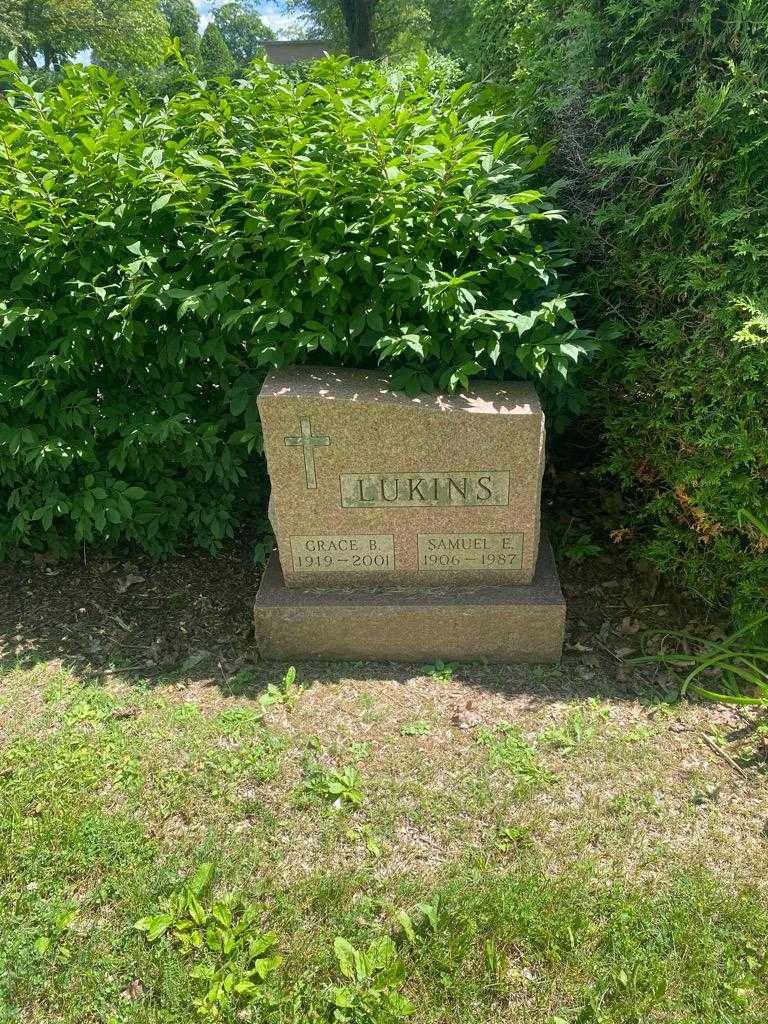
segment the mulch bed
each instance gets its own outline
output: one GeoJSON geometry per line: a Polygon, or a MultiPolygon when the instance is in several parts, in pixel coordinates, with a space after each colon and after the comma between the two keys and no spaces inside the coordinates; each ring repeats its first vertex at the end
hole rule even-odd
{"type": "MultiPolygon", "coordinates": [[[[92,554],[62,562],[40,558],[21,564],[0,566],[0,657],[8,664],[56,659],[81,672],[101,674],[121,669],[158,682],[178,673],[186,678],[224,683],[244,667],[259,662],[251,621],[251,609],[260,574],[252,559],[254,537],[245,531],[216,557],[193,551],[159,562],[140,554],[92,554]]],[[[626,663],[640,651],[640,639],[647,630],[682,627],[697,611],[673,601],[653,574],[633,572],[618,550],[578,564],[561,560],[560,570],[568,605],[568,629],[564,663],[614,679],[617,688],[633,693],[655,685],[662,693],[672,685],[668,675],[655,667],[641,670],[626,663]]]]}

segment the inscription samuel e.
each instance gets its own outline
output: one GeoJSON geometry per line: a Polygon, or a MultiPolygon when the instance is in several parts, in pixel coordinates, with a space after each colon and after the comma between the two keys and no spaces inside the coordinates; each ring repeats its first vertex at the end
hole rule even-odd
{"type": "Polygon", "coordinates": [[[341,473],[341,506],[352,508],[376,507],[453,506],[505,506],[509,504],[509,473],[505,471],[462,471],[458,472],[428,472],[387,474],[353,473],[341,473]]]}
{"type": "Polygon", "coordinates": [[[519,571],[522,565],[523,545],[523,533],[472,534],[418,534],[418,569],[429,571],[449,571],[458,569],[496,572],[519,571]]]}

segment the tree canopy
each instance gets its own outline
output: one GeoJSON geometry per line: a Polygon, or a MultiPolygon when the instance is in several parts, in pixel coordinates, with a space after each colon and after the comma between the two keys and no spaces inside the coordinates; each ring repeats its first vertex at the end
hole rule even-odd
{"type": "MultiPolygon", "coordinates": [[[[94,61],[115,67],[153,67],[159,65],[170,38],[178,38],[182,54],[196,56],[200,54],[199,13],[193,0],[5,0],[0,20],[0,51],[16,49],[22,64],[33,70],[57,68],[83,50],[92,50],[94,61]]],[[[344,45],[351,55],[363,58],[412,52],[423,47],[458,53],[465,47],[473,10],[473,0],[286,0],[287,9],[307,19],[307,34],[344,45]]],[[[227,60],[219,40],[207,42],[206,49],[217,67],[231,66],[231,70],[247,65],[260,53],[263,42],[276,36],[259,14],[257,0],[224,0],[215,7],[212,20],[232,60],[227,60]]]]}
{"type": "Polygon", "coordinates": [[[274,39],[276,34],[262,21],[250,0],[232,0],[215,10],[214,22],[236,64],[241,67],[247,64],[260,53],[263,41],[274,39]]]}
{"type": "Polygon", "coordinates": [[[200,46],[200,68],[205,75],[212,77],[232,74],[236,68],[236,64],[218,27],[214,22],[209,22],[203,34],[200,46]]]}
{"type": "Polygon", "coordinates": [[[153,66],[161,62],[165,47],[169,41],[168,24],[158,6],[158,0],[38,0],[32,3],[21,0],[6,0],[6,9],[0,20],[0,45],[5,50],[16,49],[21,63],[32,70],[53,69],[70,60],[81,50],[91,49],[95,62],[119,66],[153,66]]]}
{"type": "Polygon", "coordinates": [[[317,37],[329,39],[346,46],[351,55],[363,58],[385,54],[399,54],[428,47],[449,52],[462,49],[472,17],[473,0],[287,0],[288,9],[307,18],[311,26],[310,32],[317,37]]]}
{"type": "Polygon", "coordinates": [[[199,14],[192,0],[160,0],[159,8],[168,23],[170,37],[179,39],[180,49],[183,54],[197,54],[200,48],[199,21],[199,14]]]}

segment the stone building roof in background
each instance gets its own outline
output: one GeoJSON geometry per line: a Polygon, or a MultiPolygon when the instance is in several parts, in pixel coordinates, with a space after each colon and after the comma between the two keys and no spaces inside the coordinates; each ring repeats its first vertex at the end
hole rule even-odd
{"type": "Polygon", "coordinates": [[[287,65],[302,61],[311,61],[320,59],[327,54],[332,53],[337,49],[334,43],[328,40],[282,40],[278,41],[264,41],[263,46],[268,60],[277,65],[287,65]]]}

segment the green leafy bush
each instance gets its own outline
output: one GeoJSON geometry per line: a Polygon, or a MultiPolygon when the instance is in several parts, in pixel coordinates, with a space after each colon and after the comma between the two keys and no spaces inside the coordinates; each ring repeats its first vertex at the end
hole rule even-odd
{"type": "Polygon", "coordinates": [[[601,319],[607,312],[621,320],[625,335],[593,382],[589,403],[605,442],[604,468],[618,480],[627,499],[623,517],[616,525],[633,531],[638,552],[648,557],[678,586],[711,602],[730,602],[737,622],[746,623],[764,608],[768,591],[768,544],[742,510],[763,517],[768,506],[768,247],[765,240],[768,215],[768,4],[763,0],[639,0],[580,0],[567,4],[550,0],[503,0],[493,37],[489,18],[493,3],[477,0],[472,46],[477,67],[511,83],[511,97],[535,139],[556,136],[555,172],[570,178],[568,206],[580,212],[581,290],[597,298],[592,308],[601,319]]]}
{"type": "Polygon", "coordinates": [[[373,66],[334,59],[314,64],[310,78],[297,82],[265,64],[255,64],[244,81],[201,82],[183,75],[169,99],[153,100],[99,68],[67,67],[58,86],[37,94],[6,61],[0,71],[10,85],[0,115],[0,556],[22,548],[67,550],[76,545],[127,539],[160,554],[189,539],[212,549],[234,530],[245,495],[259,496],[260,434],[253,400],[266,366],[306,362],[389,367],[403,389],[465,387],[474,375],[536,377],[546,392],[559,393],[572,365],[592,342],[575,324],[557,277],[564,258],[547,243],[547,222],[559,216],[528,180],[544,159],[538,150],[492,115],[479,114],[467,90],[449,92],[437,86],[426,64],[391,77],[373,66]]]}

